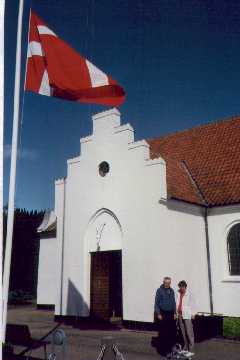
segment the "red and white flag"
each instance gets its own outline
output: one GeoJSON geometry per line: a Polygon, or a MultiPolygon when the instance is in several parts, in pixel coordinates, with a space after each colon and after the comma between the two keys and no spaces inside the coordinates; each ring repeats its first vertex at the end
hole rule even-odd
{"type": "Polygon", "coordinates": [[[125,99],[125,93],[122,87],[114,80],[78,53],[56,35],[35,13],[31,11],[30,21],[28,51],[27,58],[28,56],[26,75],[25,90],[32,91],[42,95],[52,96],[68,100],[77,101],[84,103],[91,103],[114,106],[120,105],[125,99]]]}

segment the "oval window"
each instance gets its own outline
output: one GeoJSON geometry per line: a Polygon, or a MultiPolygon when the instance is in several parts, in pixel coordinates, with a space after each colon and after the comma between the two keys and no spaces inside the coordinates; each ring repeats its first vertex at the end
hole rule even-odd
{"type": "Polygon", "coordinates": [[[102,161],[99,165],[99,172],[100,176],[104,177],[109,172],[110,168],[109,164],[105,161],[103,163],[102,161]]]}

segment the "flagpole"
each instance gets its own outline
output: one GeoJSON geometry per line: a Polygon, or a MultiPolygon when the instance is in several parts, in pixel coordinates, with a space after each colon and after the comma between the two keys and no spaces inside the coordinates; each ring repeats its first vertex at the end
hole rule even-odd
{"type": "Polygon", "coordinates": [[[2,341],[4,344],[6,333],[7,313],[7,309],[9,286],[11,263],[12,241],[13,234],[14,216],[14,208],[15,190],[16,176],[17,154],[18,141],[19,119],[19,109],[20,91],[21,69],[21,51],[22,29],[23,8],[24,4],[24,0],[19,0],[18,24],[17,33],[16,59],[15,74],[14,104],[12,137],[11,160],[9,189],[8,215],[7,222],[7,230],[6,243],[4,263],[3,284],[3,308],[2,331],[2,341]]]}
{"type": "MultiPolygon", "coordinates": [[[[4,96],[4,21],[5,5],[5,1],[3,0],[0,3],[0,59],[0,149],[1,147],[0,156],[0,208],[3,209],[3,158],[2,154],[3,148],[3,120],[4,104],[3,100],[4,96]]],[[[0,278],[1,280],[0,285],[1,291],[2,289],[2,261],[0,261],[0,278]]],[[[2,236],[4,234],[1,234],[0,239],[0,253],[2,254],[3,245],[2,236]]],[[[0,216],[0,229],[2,229],[3,223],[3,212],[0,216]]],[[[2,302],[0,299],[0,314],[2,314],[2,302]]],[[[2,350],[2,346],[0,346],[0,351],[2,350]]]]}

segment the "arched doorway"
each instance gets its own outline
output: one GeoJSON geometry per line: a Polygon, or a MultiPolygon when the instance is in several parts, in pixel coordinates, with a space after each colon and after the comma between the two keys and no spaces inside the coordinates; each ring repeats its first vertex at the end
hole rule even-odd
{"type": "Polygon", "coordinates": [[[89,289],[90,311],[91,316],[98,319],[109,320],[112,318],[122,318],[122,229],[119,221],[114,213],[107,209],[101,209],[100,211],[96,212],[89,222],[85,240],[89,262],[89,289]]]}
{"type": "Polygon", "coordinates": [[[97,252],[91,253],[91,270],[90,303],[90,313],[93,318],[108,320],[111,319],[122,318],[122,254],[121,250],[97,252]]]}

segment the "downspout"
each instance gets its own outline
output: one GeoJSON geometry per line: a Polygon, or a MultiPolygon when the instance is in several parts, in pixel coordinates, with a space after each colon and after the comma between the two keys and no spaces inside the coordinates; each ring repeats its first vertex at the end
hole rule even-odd
{"type": "Polygon", "coordinates": [[[206,243],[207,257],[208,273],[209,287],[210,305],[210,311],[212,315],[213,313],[213,299],[212,284],[211,265],[210,250],[209,239],[208,220],[209,207],[207,206],[205,206],[204,211],[204,217],[205,229],[206,243]]]}
{"type": "Polygon", "coordinates": [[[191,182],[195,188],[198,196],[203,204],[204,208],[204,213],[203,218],[204,216],[205,232],[206,245],[207,257],[208,277],[209,297],[210,309],[210,313],[213,314],[213,298],[212,281],[212,277],[211,260],[210,253],[209,232],[208,219],[209,209],[209,205],[201,189],[193,175],[192,175],[190,170],[187,164],[185,160],[181,161],[182,166],[186,172],[189,177],[191,182]]]}

